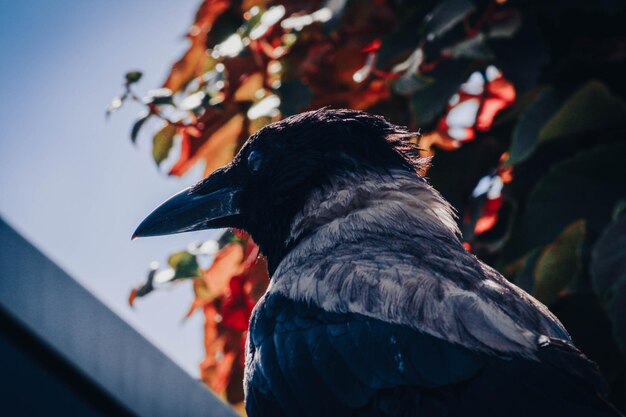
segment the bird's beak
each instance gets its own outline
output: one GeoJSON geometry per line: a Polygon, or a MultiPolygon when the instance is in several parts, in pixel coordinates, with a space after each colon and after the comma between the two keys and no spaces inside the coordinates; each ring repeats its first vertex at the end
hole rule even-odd
{"type": "Polygon", "coordinates": [[[221,168],[195,186],[183,190],[163,203],[141,222],[133,234],[133,238],[172,234],[212,228],[231,227],[236,226],[234,219],[240,214],[239,202],[241,188],[229,179],[234,175],[221,168]]]}

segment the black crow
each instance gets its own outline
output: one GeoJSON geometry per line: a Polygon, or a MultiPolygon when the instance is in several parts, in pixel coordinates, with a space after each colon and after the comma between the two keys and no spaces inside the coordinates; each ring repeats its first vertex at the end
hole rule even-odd
{"type": "Polygon", "coordinates": [[[153,236],[208,228],[231,227],[248,230],[268,260],[271,281],[268,290],[255,307],[249,327],[245,375],[246,407],[249,416],[615,416],[619,413],[606,400],[606,386],[596,366],[575,347],[565,329],[547,308],[463,249],[452,207],[418,173],[426,163],[418,157],[417,147],[407,140],[413,134],[378,117],[360,111],[324,109],[292,116],[263,128],[250,138],[231,163],[162,204],[140,224],[134,236],[153,236]]]}

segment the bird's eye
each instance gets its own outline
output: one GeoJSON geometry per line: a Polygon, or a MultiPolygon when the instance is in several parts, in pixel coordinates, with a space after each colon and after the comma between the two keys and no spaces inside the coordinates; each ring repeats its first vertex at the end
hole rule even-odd
{"type": "Polygon", "coordinates": [[[253,150],[248,156],[247,161],[248,167],[250,171],[255,173],[261,170],[263,159],[261,153],[255,150],[253,150]]]}

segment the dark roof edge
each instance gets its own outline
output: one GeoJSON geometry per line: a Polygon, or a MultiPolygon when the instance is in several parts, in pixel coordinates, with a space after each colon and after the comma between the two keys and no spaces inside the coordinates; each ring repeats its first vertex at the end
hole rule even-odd
{"type": "Polygon", "coordinates": [[[197,416],[234,417],[239,415],[233,409],[218,398],[200,382],[194,379],[37,249],[0,218],[0,307],[14,317],[27,329],[43,341],[125,407],[140,416],[197,416]]]}

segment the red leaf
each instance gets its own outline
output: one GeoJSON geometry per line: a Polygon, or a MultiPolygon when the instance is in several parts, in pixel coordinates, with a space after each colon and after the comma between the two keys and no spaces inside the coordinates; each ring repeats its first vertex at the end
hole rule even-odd
{"type": "Polygon", "coordinates": [[[364,48],[363,47],[362,52],[367,53],[377,51],[380,49],[382,42],[380,39],[376,39],[373,41],[364,48]]]}
{"type": "Polygon", "coordinates": [[[479,131],[486,131],[490,129],[496,115],[502,110],[512,104],[516,97],[516,93],[513,84],[501,77],[487,84],[487,91],[488,95],[481,106],[481,110],[477,118],[476,127],[479,131]]]}
{"type": "Polygon", "coordinates": [[[489,230],[495,226],[497,222],[498,218],[498,212],[502,204],[502,198],[501,196],[495,199],[487,199],[481,216],[475,224],[474,229],[474,233],[477,235],[481,234],[489,230]]]}
{"type": "Polygon", "coordinates": [[[235,330],[243,332],[247,329],[251,313],[255,303],[244,290],[244,283],[247,277],[243,274],[231,278],[229,285],[230,293],[226,298],[222,306],[222,320],[221,324],[235,330]]]}

